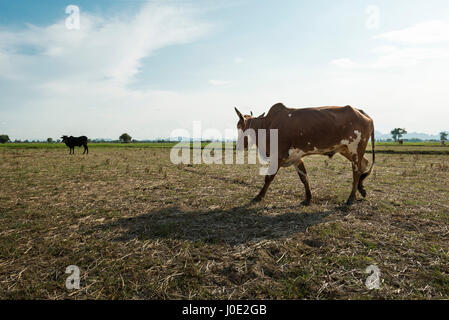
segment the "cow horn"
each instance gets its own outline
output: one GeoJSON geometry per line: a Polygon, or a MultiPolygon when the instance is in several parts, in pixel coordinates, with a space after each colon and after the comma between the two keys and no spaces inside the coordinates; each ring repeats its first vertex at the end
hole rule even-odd
{"type": "Polygon", "coordinates": [[[258,117],[260,118],[264,116],[265,114],[265,112],[263,113],[258,117]]]}
{"type": "Polygon", "coordinates": [[[235,107],[235,110],[240,119],[243,119],[243,116],[239,110],[235,107]]]}
{"type": "Polygon", "coordinates": [[[253,112],[251,111],[250,110],[250,115],[253,116],[253,112]]]}

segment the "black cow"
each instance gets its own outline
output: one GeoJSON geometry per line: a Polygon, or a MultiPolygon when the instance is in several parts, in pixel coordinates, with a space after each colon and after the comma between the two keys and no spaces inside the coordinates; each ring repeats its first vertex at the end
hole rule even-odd
{"type": "Polygon", "coordinates": [[[84,150],[83,154],[85,154],[87,152],[88,155],[88,149],[87,145],[88,139],[86,136],[75,137],[71,136],[69,137],[65,135],[61,137],[63,142],[70,148],[69,154],[74,154],[74,147],[77,146],[79,147],[84,146],[84,150]]]}

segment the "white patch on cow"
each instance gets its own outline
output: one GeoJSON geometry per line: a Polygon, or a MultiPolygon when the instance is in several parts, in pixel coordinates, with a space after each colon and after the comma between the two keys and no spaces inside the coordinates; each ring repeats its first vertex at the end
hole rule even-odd
{"type": "MultiPolygon", "coordinates": [[[[362,133],[358,130],[354,130],[354,135],[349,136],[341,141],[335,145],[331,147],[319,148],[316,146],[311,147],[311,142],[307,142],[307,146],[308,152],[297,148],[291,148],[288,152],[288,156],[286,160],[285,158],[282,166],[286,167],[298,163],[304,156],[313,155],[319,155],[328,154],[336,152],[349,151],[353,156],[354,161],[357,161],[358,155],[357,156],[359,143],[367,139],[362,139],[362,133]],[[347,148],[347,151],[343,150],[347,148]]],[[[304,135],[300,130],[300,136],[304,135]]]]}
{"type": "MultiPolygon", "coordinates": [[[[356,138],[351,141],[346,139],[341,140],[340,144],[345,145],[348,147],[350,153],[357,155],[358,147],[359,144],[362,138],[361,133],[360,131],[356,130],[355,129],[354,133],[356,136],[356,138]]],[[[352,135],[348,138],[352,139],[352,135]]]]}
{"type": "Polygon", "coordinates": [[[291,117],[292,116],[289,112],[288,116],[291,117]]]}
{"type": "Polygon", "coordinates": [[[356,136],[355,140],[350,143],[348,147],[349,147],[349,150],[353,153],[357,153],[358,146],[360,142],[362,137],[361,136],[361,132],[357,130],[354,131],[354,132],[356,136]]]}

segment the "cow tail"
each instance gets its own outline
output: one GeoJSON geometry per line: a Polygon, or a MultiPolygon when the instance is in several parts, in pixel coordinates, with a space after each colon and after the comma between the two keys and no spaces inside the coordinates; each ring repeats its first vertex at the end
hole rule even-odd
{"type": "MultiPolygon", "coordinates": [[[[371,174],[375,161],[375,139],[374,128],[374,124],[373,126],[371,135],[372,153],[372,162],[370,167],[369,170],[362,174],[361,179],[361,181],[369,175],[371,174]]],[[[357,109],[358,111],[368,118],[372,120],[363,110],[357,109]]]]}
{"type": "Polygon", "coordinates": [[[374,126],[373,129],[371,136],[372,152],[372,162],[370,167],[368,171],[362,175],[365,175],[365,177],[371,174],[375,161],[375,141],[374,130],[374,126]]]}

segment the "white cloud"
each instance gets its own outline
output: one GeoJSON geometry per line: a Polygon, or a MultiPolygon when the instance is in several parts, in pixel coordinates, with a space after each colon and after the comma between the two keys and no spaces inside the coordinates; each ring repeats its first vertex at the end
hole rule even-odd
{"type": "Polygon", "coordinates": [[[355,59],[348,57],[332,60],[331,64],[337,67],[329,77],[326,94],[331,99],[340,99],[345,96],[352,100],[345,102],[341,99],[341,104],[358,105],[374,117],[377,129],[383,132],[388,132],[391,128],[401,126],[405,127],[410,131],[425,131],[429,133],[444,130],[447,125],[444,121],[448,114],[446,107],[449,103],[449,99],[446,93],[449,79],[449,45],[443,42],[449,40],[449,24],[441,21],[431,21],[400,30],[383,33],[375,37],[375,45],[372,49],[372,55],[362,59],[355,59]]]}
{"type": "Polygon", "coordinates": [[[21,73],[27,73],[28,68],[20,68],[20,64],[24,62],[29,66],[36,63],[51,62],[53,71],[61,71],[56,74],[51,72],[50,77],[77,77],[86,80],[110,79],[123,84],[127,83],[139,72],[142,58],[147,57],[157,49],[171,45],[189,42],[205,34],[209,28],[207,24],[195,22],[190,13],[179,8],[150,5],[143,6],[137,16],[121,20],[114,17],[107,19],[85,13],[81,13],[81,28],[77,30],[67,30],[64,21],[45,27],[40,27],[29,25],[27,29],[19,32],[9,31],[0,31],[0,49],[4,54],[8,54],[11,61],[21,73]],[[21,52],[24,47],[32,50],[36,54],[28,55],[21,52]]]}
{"type": "Polygon", "coordinates": [[[350,69],[382,69],[400,67],[413,67],[422,63],[439,61],[442,62],[449,60],[449,48],[442,43],[449,40],[449,23],[441,21],[430,21],[421,23],[408,28],[384,33],[374,36],[374,39],[385,40],[395,43],[392,45],[378,45],[372,50],[375,55],[374,59],[370,61],[360,62],[355,61],[350,58],[341,58],[332,60],[331,64],[341,68],[350,69]],[[406,45],[414,45],[414,47],[404,46],[406,45]]]}
{"type": "MultiPolygon", "coordinates": [[[[167,46],[181,44],[193,41],[209,33],[212,25],[197,20],[194,10],[166,5],[150,3],[143,6],[137,15],[132,17],[103,17],[81,12],[81,28],[77,30],[68,30],[65,26],[65,20],[43,27],[31,25],[20,31],[0,28],[0,89],[2,93],[0,97],[0,118],[8,120],[6,127],[11,136],[28,139],[30,134],[42,138],[67,132],[83,131],[91,136],[113,137],[122,130],[134,128],[144,137],[157,133],[144,128],[150,117],[157,118],[166,114],[154,112],[159,108],[167,105],[166,101],[177,101],[180,106],[182,100],[175,92],[134,90],[129,86],[141,70],[143,58],[151,56],[154,51],[167,46]],[[26,134],[22,133],[24,128],[28,128],[26,134]]],[[[160,125],[165,121],[161,118],[160,125]]]]}
{"type": "Polygon", "coordinates": [[[223,86],[229,84],[229,81],[223,80],[211,79],[210,78],[209,83],[215,86],[223,86]]]}
{"type": "Polygon", "coordinates": [[[412,44],[433,44],[438,43],[449,42],[449,22],[445,21],[434,20],[431,21],[420,23],[408,28],[393,31],[384,33],[374,36],[375,39],[379,39],[394,42],[412,44]]]}
{"type": "MultiPolygon", "coordinates": [[[[403,47],[397,43],[374,47],[371,61],[354,61],[352,57],[334,60],[333,64],[340,67],[330,72],[311,67],[288,65],[283,68],[256,68],[252,73],[238,76],[238,86],[234,85],[235,80],[206,79],[208,86],[200,91],[177,92],[134,89],[130,86],[140,72],[153,72],[142,68],[142,59],[150,56],[159,48],[194,41],[210,32],[211,26],[196,19],[195,12],[169,6],[145,5],[137,16],[128,18],[94,16],[81,11],[81,30],[66,30],[64,21],[44,27],[30,26],[19,32],[0,28],[0,131],[8,134],[12,139],[57,138],[62,134],[85,135],[91,137],[116,138],[125,131],[137,139],[168,136],[175,127],[191,130],[193,120],[203,120],[203,128],[235,128],[237,119],[233,107],[237,106],[243,112],[262,113],[278,101],[292,107],[312,105],[344,105],[349,104],[363,108],[375,119],[376,128],[386,132],[393,127],[404,126],[410,131],[435,131],[447,130],[447,115],[442,114],[449,103],[446,85],[449,81],[447,48],[441,47],[403,47]],[[390,71],[395,66],[401,68],[390,71]]],[[[235,57],[231,62],[240,63],[235,57]]]]}
{"type": "Polygon", "coordinates": [[[343,68],[357,68],[361,66],[357,63],[348,58],[342,58],[340,59],[335,59],[331,61],[332,64],[338,67],[343,68]]]}
{"type": "Polygon", "coordinates": [[[448,60],[449,58],[449,49],[443,48],[408,48],[386,47],[381,47],[379,48],[375,48],[374,52],[381,53],[373,60],[375,61],[363,63],[356,62],[349,58],[336,59],[331,61],[332,64],[338,67],[348,69],[383,69],[399,67],[412,67],[427,61],[448,60]]]}
{"type": "Polygon", "coordinates": [[[449,58],[449,49],[443,48],[402,48],[394,50],[389,53],[380,56],[376,62],[373,65],[374,68],[404,67],[409,67],[414,66],[422,62],[429,61],[444,60],[449,58]]]}

